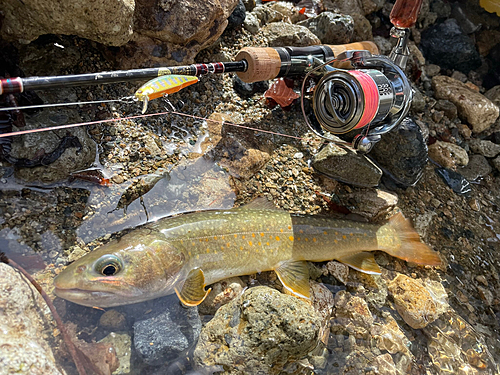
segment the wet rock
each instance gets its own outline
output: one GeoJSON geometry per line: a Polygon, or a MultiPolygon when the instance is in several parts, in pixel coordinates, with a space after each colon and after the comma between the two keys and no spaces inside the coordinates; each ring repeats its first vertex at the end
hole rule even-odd
{"type": "Polygon", "coordinates": [[[474,181],[481,177],[486,176],[491,173],[492,169],[490,165],[484,156],[475,154],[470,157],[469,162],[467,166],[456,170],[464,177],[469,181],[474,181]]]}
{"type": "Polygon", "coordinates": [[[444,22],[433,26],[423,32],[420,46],[427,60],[431,63],[437,64],[443,68],[448,69],[456,69],[465,73],[478,68],[481,64],[480,56],[476,49],[473,41],[466,35],[465,35],[455,19],[449,19],[444,22]]]}
{"type": "Polygon", "coordinates": [[[500,152],[500,145],[487,140],[471,139],[469,143],[471,149],[474,153],[482,155],[485,157],[492,158],[496,157],[500,152]]]}
{"type": "Polygon", "coordinates": [[[450,120],[454,120],[457,116],[457,107],[451,102],[450,101],[441,99],[437,101],[435,106],[433,107],[438,111],[443,111],[445,116],[450,120]]]}
{"type": "Polygon", "coordinates": [[[108,45],[119,46],[128,42],[132,34],[135,2],[128,0],[95,1],[91,3],[80,0],[62,3],[56,3],[49,1],[26,0],[21,7],[14,1],[5,0],[2,5],[4,17],[1,33],[2,38],[6,40],[28,43],[45,34],[54,34],[75,35],[108,45]]]}
{"type": "Polygon", "coordinates": [[[112,310],[108,310],[102,314],[99,320],[99,326],[105,329],[112,331],[116,331],[123,330],[126,326],[126,319],[124,315],[120,312],[114,309],[110,309],[112,310]]]}
{"type": "Polygon", "coordinates": [[[458,194],[464,195],[468,195],[472,189],[470,183],[460,174],[452,170],[445,168],[436,168],[435,171],[454,192],[458,194]]]}
{"type": "Polygon", "coordinates": [[[372,218],[383,216],[391,210],[397,205],[398,199],[397,195],[393,193],[379,189],[360,188],[350,189],[350,192],[343,193],[339,192],[338,195],[341,205],[348,208],[351,213],[363,216],[369,219],[374,219],[372,218]]]}
{"type": "Polygon", "coordinates": [[[57,375],[61,374],[56,365],[52,351],[46,339],[47,334],[44,326],[49,323],[46,317],[48,310],[40,295],[33,286],[10,266],[0,262],[0,341],[1,363],[0,374],[38,374],[57,375]]]}
{"type": "Polygon", "coordinates": [[[410,354],[409,348],[411,344],[410,342],[393,317],[387,314],[387,323],[383,324],[375,323],[371,329],[371,333],[376,341],[377,348],[383,351],[386,351],[392,354],[400,353],[406,355],[410,354]]]}
{"type": "Polygon", "coordinates": [[[461,147],[453,143],[447,142],[437,141],[428,147],[428,154],[431,159],[440,165],[446,168],[454,169],[458,166],[466,166],[469,162],[469,158],[467,152],[461,147]]]}
{"type": "Polygon", "coordinates": [[[469,374],[492,373],[498,372],[498,366],[484,342],[484,337],[473,328],[467,321],[462,318],[454,311],[448,311],[437,320],[422,330],[427,338],[427,344],[428,352],[433,364],[438,371],[459,374],[469,374]]]}
{"type": "Polygon", "coordinates": [[[457,106],[459,116],[467,121],[471,125],[474,132],[479,133],[489,128],[495,122],[499,115],[499,108],[483,95],[470,89],[463,83],[450,77],[444,76],[437,76],[432,79],[432,85],[437,99],[445,99],[450,101],[457,106]]]}
{"type": "Polygon", "coordinates": [[[335,261],[330,261],[325,266],[328,273],[336,278],[336,279],[344,284],[346,284],[347,281],[349,276],[349,267],[346,265],[342,263],[335,261]]]}
{"type": "Polygon", "coordinates": [[[333,310],[334,304],[334,298],[332,292],[324,285],[310,279],[310,287],[311,297],[312,303],[317,315],[321,318],[319,337],[323,343],[327,344],[330,331],[330,318],[333,310]]]}
{"type": "Polygon", "coordinates": [[[246,16],[246,9],[243,0],[239,0],[238,4],[236,6],[233,11],[228,18],[228,24],[227,29],[233,29],[237,27],[242,25],[244,23],[246,16]]]}
{"type": "Polygon", "coordinates": [[[302,21],[296,24],[307,27],[310,30],[320,39],[323,44],[329,44],[334,45],[339,44],[350,43],[354,30],[354,22],[352,17],[348,15],[338,14],[326,11],[315,17],[302,21]]]}
{"type": "Polygon", "coordinates": [[[203,302],[198,306],[200,314],[210,315],[214,315],[219,308],[231,301],[242,293],[246,286],[239,277],[234,277],[232,278],[228,278],[216,283],[211,286],[212,290],[203,302]]]}
{"type": "Polygon", "coordinates": [[[382,136],[382,138],[374,147],[369,155],[387,175],[399,184],[406,186],[412,186],[416,184],[423,174],[423,170],[428,161],[427,146],[424,140],[424,135],[420,126],[414,121],[410,117],[406,117],[397,128],[392,130],[388,136],[382,136]]]}
{"type": "Polygon", "coordinates": [[[474,23],[469,17],[468,10],[464,9],[464,7],[458,3],[454,3],[451,11],[451,15],[457,22],[465,34],[471,34],[477,31],[481,26],[481,24],[474,23]]]}
{"type": "Polygon", "coordinates": [[[321,40],[307,28],[302,26],[289,24],[284,22],[274,22],[264,26],[259,33],[268,40],[268,46],[272,47],[295,46],[304,46],[317,45],[321,44],[321,40]]]}
{"type": "Polygon", "coordinates": [[[155,306],[152,316],[135,322],[133,326],[134,333],[133,338],[133,342],[135,350],[139,356],[146,364],[155,366],[167,363],[169,359],[175,358],[182,352],[190,347],[198,338],[201,328],[201,321],[196,307],[183,308],[173,295],[173,298],[165,298],[159,305],[155,306]]]}
{"type": "Polygon", "coordinates": [[[130,373],[131,351],[131,337],[127,334],[120,334],[111,331],[111,333],[98,342],[103,343],[111,344],[116,352],[116,356],[119,362],[119,367],[112,373],[115,375],[128,374],[130,373]]]}
{"type": "Polygon", "coordinates": [[[222,157],[219,163],[223,167],[228,168],[231,174],[239,178],[247,179],[253,175],[267,163],[270,158],[268,153],[253,148],[247,149],[234,139],[225,138],[224,142],[226,149],[230,151],[227,156],[222,157]]]}
{"type": "Polygon", "coordinates": [[[408,325],[415,329],[423,328],[437,319],[444,312],[449,308],[447,301],[447,295],[440,282],[416,280],[402,274],[398,274],[388,285],[388,290],[393,296],[397,311],[408,325]]]}
{"type": "Polygon", "coordinates": [[[316,315],[312,306],[295,297],[286,295],[267,287],[255,287],[249,289],[241,296],[218,310],[214,317],[203,329],[194,353],[194,361],[198,367],[222,365],[227,373],[252,373],[279,374],[287,362],[302,358],[317,345],[321,319],[316,315]]]}
{"type": "Polygon", "coordinates": [[[369,363],[370,366],[376,369],[376,374],[387,375],[395,375],[398,373],[392,357],[389,353],[387,353],[378,356],[372,359],[369,363]]]}
{"type": "Polygon", "coordinates": [[[334,333],[340,330],[339,333],[345,330],[350,334],[358,338],[367,336],[373,324],[374,319],[365,300],[356,296],[352,296],[349,292],[342,290],[335,294],[335,310],[333,315],[334,319],[332,322],[332,332],[334,333]]]}
{"type": "Polygon", "coordinates": [[[312,161],[312,165],[315,169],[324,174],[339,181],[359,186],[369,187],[376,186],[379,184],[382,173],[379,168],[363,155],[358,154],[351,150],[342,148],[332,143],[329,143],[315,155],[312,161]]]}

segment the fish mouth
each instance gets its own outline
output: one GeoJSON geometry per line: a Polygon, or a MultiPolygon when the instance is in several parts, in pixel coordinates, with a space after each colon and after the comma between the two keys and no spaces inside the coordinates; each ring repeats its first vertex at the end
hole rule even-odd
{"type": "MultiPolygon", "coordinates": [[[[74,288],[67,288],[55,287],[54,294],[59,297],[81,305],[88,306],[96,306],[96,302],[100,301],[98,302],[117,298],[116,294],[110,292],[100,291],[91,291],[82,289],[74,288]]],[[[101,305],[101,303],[97,303],[97,305],[101,305]]]]}

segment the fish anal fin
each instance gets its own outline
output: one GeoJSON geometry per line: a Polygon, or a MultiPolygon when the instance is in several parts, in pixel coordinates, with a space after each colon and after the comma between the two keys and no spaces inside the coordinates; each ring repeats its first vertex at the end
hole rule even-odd
{"type": "Polygon", "coordinates": [[[338,261],[351,267],[352,268],[364,273],[371,274],[381,274],[381,270],[376,262],[372,253],[368,252],[361,252],[347,256],[345,256],[340,258],[336,258],[338,261]]]}
{"type": "Polygon", "coordinates": [[[308,299],[310,298],[309,281],[309,269],[306,261],[285,261],[279,263],[279,265],[274,269],[278,277],[286,289],[296,295],[308,299]]]}
{"type": "Polygon", "coordinates": [[[211,289],[205,290],[205,279],[202,269],[196,268],[190,271],[180,291],[176,286],[175,291],[178,297],[184,305],[189,306],[196,306],[200,304],[207,296],[210,293],[211,289]]]}

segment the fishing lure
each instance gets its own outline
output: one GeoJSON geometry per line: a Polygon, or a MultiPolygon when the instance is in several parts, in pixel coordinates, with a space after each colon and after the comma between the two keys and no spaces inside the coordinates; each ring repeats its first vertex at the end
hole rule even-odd
{"type": "Polygon", "coordinates": [[[177,92],[183,88],[198,82],[198,77],[194,76],[180,75],[162,75],[147,82],[143,85],[135,92],[134,97],[143,102],[142,114],[146,112],[149,100],[155,99],[161,97],[177,92]]]}

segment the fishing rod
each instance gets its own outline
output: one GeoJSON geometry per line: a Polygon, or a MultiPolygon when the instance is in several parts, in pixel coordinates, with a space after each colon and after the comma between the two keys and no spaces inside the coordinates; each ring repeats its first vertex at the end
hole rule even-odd
{"type": "Polygon", "coordinates": [[[237,73],[240,78],[247,83],[273,79],[279,77],[303,74],[310,59],[318,59],[323,62],[333,59],[337,55],[347,50],[368,50],[374,53],[378,53],[378,47],[372,42],[361,42],[334,46],[324,45],[301,47],[266,47],[262,48],[256,47],[245,47],[237,55],[234,62],[225,62],[205,63],[180,66],[137,69],[105,72],[58,76],[32,77],[0,79],[0,94],[17,94],[28,90],[53,89],[78,86],[108,84],[135,81],[143,81],[165,75],[177,75],[200,76],[208,74],[237,73]]]}
{"type": "Polygon", "coordinates": [[[372,42],[368,41],[339,45],[320,45],[305,47],[246,47],[239,51],[233,62],[221,62],[169,67],[151,68],[60,76],[0,79],[0,94],[20,93],[26,90],[45,89],[143,80],[153,78],[137,90],[134,96],[111,101],[143,100],[143,114],[149,100],[172,93],[198,81],[197,77],[208,74],[235,73],[245,82],[249,83],[274,79],[280,77],[303,77],[300,100],[302,112],[306,123],[316,136],[331,142],[350,147],[361,152],[369,152],[384,134],[400,124],[409,111],[413,97],[413,91],[404,71],[409,56],[408,41],[410,29],[415,24],[423,0],[396,0],[390,16],[393,26],[391,36],[397,38],[397,42],[389,56],[380,55],[377,46],[372,42]],[[313,79],[314,90],[306,90],[307,79],[313,79]],[[307,100],[313,110],[306,109],[307,100]]]}

